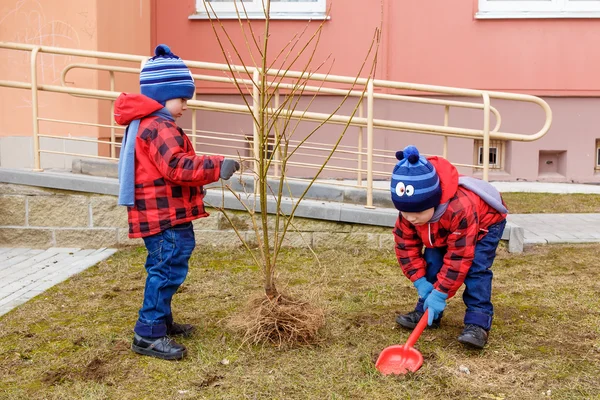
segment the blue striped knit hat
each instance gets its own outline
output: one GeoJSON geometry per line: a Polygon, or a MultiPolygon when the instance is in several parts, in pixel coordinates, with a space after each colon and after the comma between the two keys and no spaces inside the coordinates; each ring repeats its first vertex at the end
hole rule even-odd
{"type": "Polygon", "coordinates": [[[195,84],[190,71],[180,58],[171,52],[170,48],[166,45],[162,44],[156,47],[155,52],[155,56],[148,60],[140,72],[140,84],[141,94],[151,98],[164,105],[167,100],[178,98],[192,99],[195,89],[195,84]]]}
{"type": "Polygon", "coordinates": [[[391,180],[391,189],[392,201],[394,205],[399,211],[410,212],[420,212],[439,205],[442,194],[439,177],[433,165],[424,157],[420,156],[419,152],[415,146],[407,146],[404,150],[396,152],[396,157],[399,161],[394,168],[391,180]]]}

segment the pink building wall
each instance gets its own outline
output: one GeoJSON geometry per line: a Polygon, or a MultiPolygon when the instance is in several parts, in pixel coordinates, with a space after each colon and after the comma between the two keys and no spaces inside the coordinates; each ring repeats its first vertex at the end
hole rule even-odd
{"type": "MultiPolygon", "coordinates": [[[[141,54],[149,53],[151,46],[151,1],[91,0],[5,0],[0,3],[0,41],[24,43],[44,46],[141,54]]],[[[31,91],[0,87],[0,166],[32,168],[33,162],[31,91]]],[[[110,103],[47,92],[39,92],[39,117],[92,123],[110,124],[110,103]]],[[[62,69],[71,63],[97,64],[97,59],[65,56],[40,53],[38,57],[38,80],[39,84],[60,85],[62,69]]],[[[30,52],[0,49],[0,79],[30,82],[30,52]]],[[[63,136],[86,137],[106,136],[106,129],[88,126],[79,126],[45,122],[40,122],[40,133],[63,136]]],[[[82,88],[109,89],[108,73],[89,70],[71,70],[67,76],[68,85],[82,88]]],[[[42,138],[44,149],[72,152],[94,152],[98,146],[80,142],[42,138]]],[[[42,153],[42,161],[53,167],[70,167],[70,161],[65,157],[42,153]]],[[[138,76],[117,76],[117,84],[120,89],[137,91],[138,76]]]]}
{"type": "MultiPolygon", "coordinates": [[[[527,19],[479,20],[475,18],[478,0],[464,1],[430,0],[426,1],[409,1],[383,0],[383,17],[379,2],[367,3],[363,0],[331,0],[331,19],[326,22],[315,60],[320,61],[331,55],[335,60],[331,73],[354,76],[368,48],[375,28],[382,26],[382,41],[379,53],[378,78],[389,80],[481,89],[508,91],[550,96],[595,96],[600,94],[600,75],[596,72],[600,61],[600,52],[592,50],[600,40],[600,26],[597,19],[527,19]]],[[[187,59],[222,62],[223,58],[208,20],[187,19],[194,12],[195,0],[185,0],[179,6],[167,1],[156,1],[155,42],[168,43],[187,59]]],[[[282,48],[292,36],[304,28],[306,21],[280,21],[271,21],[271,43],[274,49],[282,48]]],[[[243,43],[238,22],[229,20],[223,23],[236,43],[243,43]]],[[[257,31],[262,31],[262,21],[255,20],[251,23],[257,31]]],[[[249,61],[244,51],[244,61],[249,61]]]]}
{"type": "MultiPolygon", "coordinates": [[[[596,72],[600,61],[600,52],[590,50],[600,41],[600,25],[596,19],[524,19],[476,20],[477,0],[463,1],[432,0],[423,2],[383,0],[383,15],[376,1],[367,6],[360,0],[332,0],[331,19],[325,22],[323,33],[314,60],[334,59],[331,74],[355,76],[368,48],[375,28],[381,25],[382,33],[376,78],[388,80],[533,94],[543,97],[552,107],[554,119],[551,129],[542,139],[534,142],[511,142],[506,147],[504,172],[492,172],[489,179],[600,182],[595,170],[596,140],[600,136],[594,116],[600,102],[600,75],[596,72]]],[[[224,57],[215,38],[209,21],[187,19],[194,11],[195,2],[190,0],[177,7],[168,2],[156,1],[155,43],[169,43],[183,58],[223,63],[224,57]]],[[[543,117],[537,108],[519,103],[501,102],[502,131],[535,134],[543,124],[543,117]]],[[[441,154],[441,139],[425,135],[405,134],[383,134],[376,141],[391,148],[400,148],[411,142],[433,153],[441,154]]],[[[393,105],[378,101],[376,113],[380,115],[405,115],[425,123],[429,121],[440,123],[439,112],[433,113],[427,108],[393,105]]],[[[273,49],[283,48],[293,35],[305,27],[307,21],[271,21],[271,44],[273,49]]],[[[473,141],[450,140],[449,158],[454,162],[473,163],[473,141]]],[[[479,128],[483,125],[481,114],[451,111],[453,123],[479,128]]],[[[251,64],[250,58],[244,48],[238,21],[223,21],[234,41],[242,51],[242,61],[251,64]]],[[[205,123],[211,126],[229,126],[234,120],[221,119],[216,115],[205,117],[205,123]]],[[[223,88],[199,86],[199,93],[227,93],[223,88]]],[[[251,21],[255,31],[262,31],[262,21],[251,21]]],[[[235,129],[251,131],[251,126],[242,125],[235,129]]],[[[232,57],[232,63],[240,63],[239,59],[232,57]]]]}
{"type": "Polygon", "coordinates": [[[591,50],[600,39],[600,25],[597,19],[525,19],[477,20],[474,16],[477,10],[477,0],[467,1],[453,1],[435,0],[423,2],[398,1],[388,0],[386,4],[388,8],[387,17],[390,22],[388,40],[385,52],[390,54],[388,61],[388,79],[481,89],[528,93],[536,95],[559,96],[597,96],[600,92],[600,75],[596,73],[600,60],[600,53],[591,50]]]}
{"type": "MultiPolygon", "coordinates": [[[[596,19],[531,19],[477,20],[477,0],[462,2],[439,0],[420,2],[389,0],[369,3],[359,0],[331,0],[331,19],[324,22],[323,33],[314,56],[312,66],[327,61],[321,71],[339,75],[355,76],[370,46],[376,27],[382,28],[376,78],[388,80],[525,93],[543,96],[551,105],[554,116],[552,128],[544,138],[532,143],[511,142],[507,145],[505,171],[490,177],[507,180],[519,179],[599,182],[595,166],[596,141],[600,136],[594,116],[599,104],[600,76],[596,71],[600,61],[600,52],[593,51],[600,38],[600,25],[596,19]],[[540,175],[541,168],[558,163],[558,175],[540,175]]],[[[0,40],[95,50],[150,55],[155,44],[166,43],[184,59],[223,63],[224,58],[209,21],[188,18],[194,11],[195,0],[170,1],[158,0],[126,1],[114,0],[7,0],[0,3],[0,40]]],[[[0,166],[31,133],[31,110],[28,91],[0,88],[0,166]]],[[[59,101],[50,93],[42,93],[40,115],[105,123],[110,122],[110,105],[62,95],[59,101]]],[[[543,123],[538,110],[517,104],[502,103],[499,107],[503,118],[502,131],[535,133],[543,123]]],[[[440,139],[425,135],[401,134],[378,134],[377,143],[390,149],[400,148],[410,141],[433,153],[441,153],[440,139]]],[[[307,21],[277,20],[271,24],[271,59],[307,26],[307,21]]],[[[393,105],[378,100],[376,114],[440,123],[440,114],[426,108],[393,105]]],[[[0,63],[1,79],[28,79],[28,59],[0,49],[0,56],[8,62],[0,63]]],[[[229,126],[235,121],[238,132],[251,132],[251,124],[217,114],[200,113],[199,128],[229,126]]],[[[232,63],[251,63],[238,22],[222,21],[241,51],[241,60],[225,45],[232,63]]],[[[108,89],[107,73],[74,72],[68,76],[78,86],[108,89]]],[[[70,60],[42,54],[44,70],[39,79],[46,83],[57,83],[56,72],[70,60]]],[[[450,140],[450,161],[472,163],[473,142],[450,140]]],[[[106,138],[107,129],[80,128],[75,131],[47,125],[46,132],[106,138]]],[[[482,123],[480,114],[452,111],[451,121],[479,128],[482,123]]],[[[117,75],[117,88],[121,91],[138,91],[137,77],[117,75]]],[[[222,86],[199,83],[200,96],[236,93],[222,86]]],[[[308,39],[320,22],[312,21],[303,36],[308,39]]],[[[252,20],[252,28],[261,33],[264,21],[252,20]]],[[[324,108],[335,103],[335,99],[322,98],[324,108]]],[[[300,70],[307,59],[305,55],[293,67],[300,70]]]]}
{"type": "MultiPolygon", "coordinates": [[[[13,42],[80,49],[95,49],[96,15],[96,1],[52,0],[44,2],[34,1],[15,1],[2,1],[0,8],[0,41],[13,42]]],[[[31,92],[17,89],[0,88],[0,118],[2,125],[1,136],[30,136],[32,132],[31,92]]],[[[40,93],[39,98],[40,114],[51,113],[56,118],[65,119],[75,114],[86,120],[95,118],[94,105],[85,107],[77,106],[81,101],[73,97],[64,97],[60,104],[56,100],[62,96],[50,93],[40,93]]],[[[26,52],[0,49],[0,74],[3,80],[14,80],[30,82],[30,53],[26,52]]],[[[74,61],[71,57],[41,54],[38,57],[38,80],[40,84],[60,85],[60,75],[63,67],[74,61]]],[[[95,87],[97,83],[97,74],[76,71],[70,77],[76,80],[84,80],[95,87]]],[[[83,135],[91,135],[95,129],[84,129],[83,135]]],[[[48,126],[48,130],[53,133],[55,128],[48,126]]]]}

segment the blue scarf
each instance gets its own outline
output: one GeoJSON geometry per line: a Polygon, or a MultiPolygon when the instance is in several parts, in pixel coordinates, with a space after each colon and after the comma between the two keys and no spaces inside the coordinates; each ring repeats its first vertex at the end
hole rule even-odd
{"type": "MultiPolygon", "coordinates": [[[[123,138],[118,167],[119,190],[118,201],[118,205],[132,207],[135,202],[135,145],[140,123],[140,119],[136,119],[130,123],[126,130],[123,138]]],[[[174,121],[174,119],[166,108],[163,108],[149,115],[150,116],[155,116],[172,121],[174,121]]]]}

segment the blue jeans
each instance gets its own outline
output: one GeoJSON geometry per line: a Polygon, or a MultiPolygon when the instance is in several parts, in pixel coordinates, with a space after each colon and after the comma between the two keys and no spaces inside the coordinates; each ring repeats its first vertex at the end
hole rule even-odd
{"type": "Polygon", "coordinates": [[[173,323],[171,308],[172,297],[186,278],[188,271],[188,263],[195,246],[195,239],[192,222],[188,222],[171,228],[157,234],[143,238],[148,252],[145,268],[147,272],[143,303],[139,313],[139,317],[134,328],[134,332],[143,337],[156,338],[165,336],[167,332],[167,326],[173,323]]]}
{"type": "MultiPolygon", "coordinates": [[[[477,325],[489,332],[493,317],[493,306],[491,301],[493,273],[491,267],[496,255],[496,250],[503,233],[506,222],[506,219],[489,227],[488,232],[481,240],[476,243],[474,259],[465,279],[465,289],[463,295],[463,300],[466,306],[466,313],[464,319],[464,324],[472,324],[477,325]]],[[[443,265],[443,259],[448,248],[426,248],[423,255],[426,262],[426,279],[433,284],[437,281],[437,275],[443,265]]],[[[423,300],[420,298],[415,308],[416,311],[423,312],[423,300]]]]}

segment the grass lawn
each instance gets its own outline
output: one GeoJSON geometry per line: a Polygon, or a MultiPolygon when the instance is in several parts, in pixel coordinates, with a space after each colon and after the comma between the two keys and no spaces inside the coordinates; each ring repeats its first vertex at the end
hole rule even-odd
{"type": "Polygon", "coordinates": [[[494,267],[495,275],[494,299],[496,314],[488,346],[482,351],[467,350],[455,340],[461,330],[464,307],[460,294],[450,302],[440,330],[426,330],[416,344],[425,359],[422,369],[411,375],[383,377],[373,366],[379,352],[388,345],[405,342],[410,332],[395,327],[395,314],[411,310],[417,293],[402,275],[392,251],[348,249],[318,251],[319,264],[307,250],[286,250],[280,261],[280,287],[325,309],[327,323],[321,333],[322,341],[316,346],[282,350],[267,346],[249,346],[242,343],[240,335],[228,329],[228,319],[241,313],[248,298],[261,291],[261,273],[243,250],[199,249],[192,256],[190,276],[173,301],[176,320],[197,324],[198,332],[183,341],[190,353],[184,361],[170,362],[137,355],[129,350],[133,326],[142,297],[145,274],[143,268],[145,248],[125,250],[0,317],[0,398],[5,399],[408,399],[600,399],[600,270],[597,262],[600,245],[588,245],[549,245],[532,248],[522,255],[512,255],[500,248],[494,267]]]}
{"type": "Polygon", "coordinates": [[[508,192],[502,194],[503,198],[508,206],[510,212],[514,214],[543,213],[600,213],[600,195],[596,194],[572,194],[530,193],[508,192]]]}

